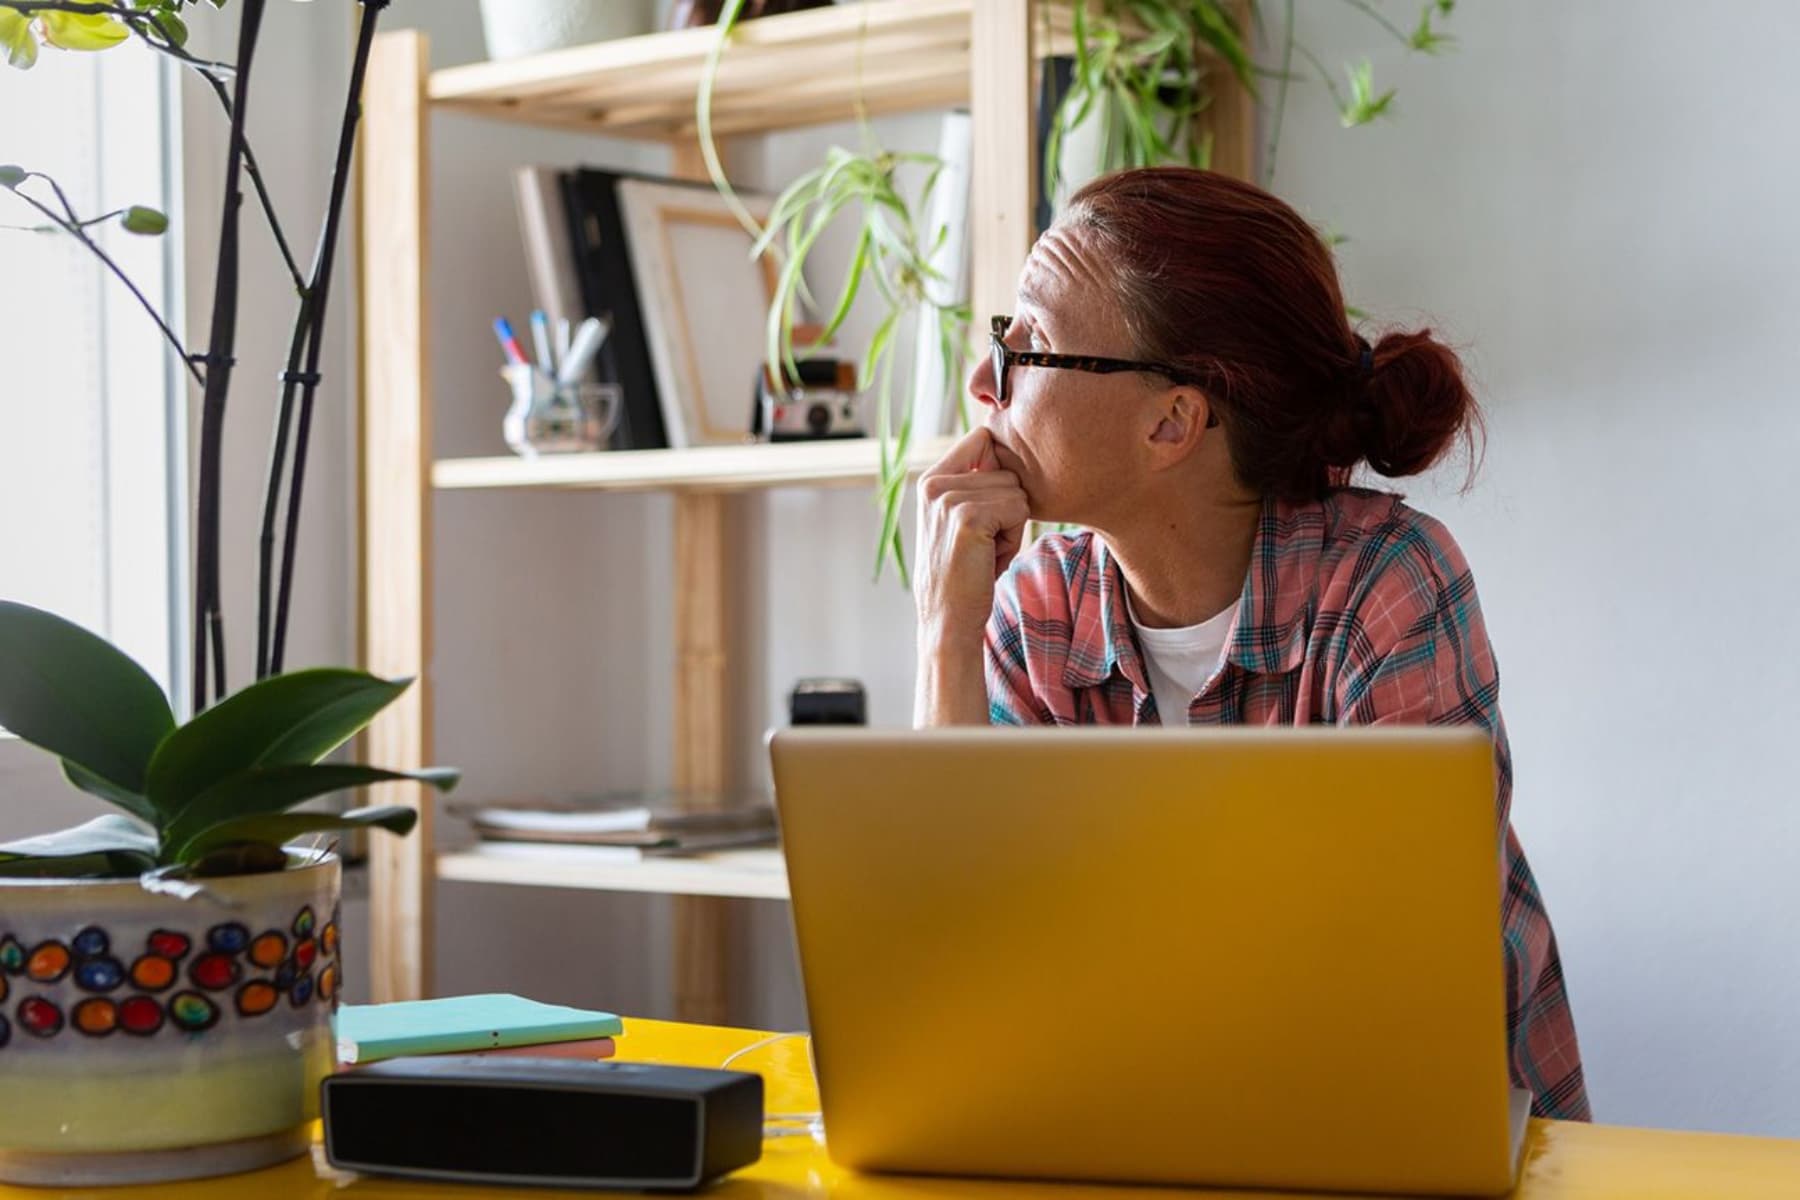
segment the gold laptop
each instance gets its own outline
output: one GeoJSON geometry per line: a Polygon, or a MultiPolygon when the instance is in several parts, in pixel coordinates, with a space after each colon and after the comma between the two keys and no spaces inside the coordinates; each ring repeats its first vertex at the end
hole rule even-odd
{"type": "Polygon", "coordinates": [[[1494,1196],[1513,1187],[1529,1099],[1509,1088],[1492,748],[1481,731],[1412,728],[1157,730],[1087,728],[896,731],[793,729],[771,737],[774,780],[830,1156],[845,1167],[938,1174],[1494,1196]]]}

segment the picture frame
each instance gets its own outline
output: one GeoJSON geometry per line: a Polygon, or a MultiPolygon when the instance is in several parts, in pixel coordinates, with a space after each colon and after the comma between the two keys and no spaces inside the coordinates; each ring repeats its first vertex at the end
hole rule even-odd
{"type": "MultiPolygon", "coordinates": [[[[757,376],[765,358],[765,315],[776,293],[778,274],[772,255],[751,259],[753,240],[715,189],[628,178],[619,182],[618,195],[669,445],[676,449],[747,442],[757,376]]],[[[745,207],[760,221],[766,221],[773,200],[762,194],[738,193],[745,207]]]]}

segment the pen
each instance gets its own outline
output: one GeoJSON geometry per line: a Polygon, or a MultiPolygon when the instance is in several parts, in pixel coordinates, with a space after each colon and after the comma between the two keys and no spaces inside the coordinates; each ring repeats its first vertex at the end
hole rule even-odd
{"type": "Polygon", "coordinates": [[[567,316],[557,317],[555,331],[555,361],[558,366],[567,361],[571,347],[571,324],[567,316]]]}
{"type": "Polygon", "coordinates": [[[494,319],[493,328],[509,361],[516,365],[525,365],[528,361],[519,344],[512,328],[505,317],[498,317],[494,319]]]}
{"type": "Polygon", "coordinates": [[[582,376],[610,330],[610,323],[603,318],[587,317],[575,333],[571,349],[558,370],[557,381],[560,385],[574,382],[582,376]]]}
{"type": "Polygon", "coordinates": [[[530,324],[539,368],[545,375],[554,375],[555,361],[552,356],[547,318],[543,310],[534,310],[530,315],[530,324]]]}

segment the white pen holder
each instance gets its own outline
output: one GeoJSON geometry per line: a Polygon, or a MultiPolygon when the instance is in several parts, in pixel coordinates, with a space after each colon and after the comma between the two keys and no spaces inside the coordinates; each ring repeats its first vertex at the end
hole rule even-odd
{"type": "Polygon", "coordinates": [[[509,448],[522,457],[533,458],[540,454],[603,450],[618,418],[621,394],[618,385],[583,381],[559,385],[553,378],[529,364],[503,366],[500,373],[509,385],[512,401],[503,419],[503,436],[509,448]]]}

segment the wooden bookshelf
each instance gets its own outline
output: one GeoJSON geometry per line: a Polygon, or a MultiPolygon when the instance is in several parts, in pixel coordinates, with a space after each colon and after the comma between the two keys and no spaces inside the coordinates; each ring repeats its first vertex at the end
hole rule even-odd
{"type": "MultiPolygon", "coordinates": [[[[971,93],[972,14],[978,0],[871,0],[746,21],[734,33],[714,85],[713,126],[719,136],[776,130],[851,118],[859,106],[870,115],[967,104],[971,93]]],[[[664,140],[692,137],[695,127],[695,96],[717,33],[711,28],[698,28],[573,48],[515,60],[475,64],[436,71],[428,79],[428,96],[432,105],[485,116],[625,137],[664,140]]],[[[1071,4],[1043,5],[1038,17],[1036,54],[1070,53],[1073,45],[1071,4]]]]}
{"type": "Polygon", "coordinates": [[[440,855],[435,865],[440,880],[589,890],[784,900],[789,896],[784,859],[776,848],[727,851],[688,857],[648,858],[638,861],[603,862],[573,852],[562,859],[548,855],[527,860],[498,857],[475,850],[440,855]]]}
{"type": "MultiPolygon", "coordinates": [[[[524,58],[432,71],[426,38],[402,29],[378,36],[365,88],[359,228],[362,662],[372,671],[420,680],[365,736],[368,760],[406,769],[432,762],[432,491],[535,488],[673,492],[675,695],[672,780],[677,788],[707,792],[729,784],[745,733],[728,707],[728,672],[746,657],[726,613],[743,571],[727,520],[734,493],[770,487],[870,484],[877,476],[876,447],[870,442],[721,447],[552,457],[432,460],[430,358],[430,122],[439,114],[468,115],[664,142],[677,176],[703,178],[694,130],[695,92],[717,32],[706,28],[653,34],[524,58]]],[[[975,313],[1007,311],[1035,228],[1037,60],[1072,49],[1071,0],[860,0],[747,22],[735,33],[721,65],[714,102],[715,134],[730,139],[853,116],[968,105],[975,144],[969,196],[970,302],[975,313]]],[[[409,839],[377,839],[371,851],[371,990],[377,1002],[425,996],[433,979],[433,893],[436,879],[676,893],[676,1014],[683,1020],[724,1023],[728,944],[717,897],[785,895],[785,874],[735,858],[616,864],[523,862],[433,851],[431,794],[419,786],[396,784],[383,797],[419,808],[421,828],[409,839]]],[[[1248,177],[1254,160],[1254,111],[1248,94],[1227,86],[1202,117],[1218,170],[1248,177]]],[[[915,472],[942,452],[940,440],[914,447],[907,468],[915,472]]]]}
{"type": "MultiPolygon", "coordinates": [[[[878,444],[872,439],[849,440],[557,455],[528,460],[512,456],[440,460],[432,468],[432,486],[440,490],[547,488],[625,492],[664,491],[726,492],[789,486],[836,486],[874,483],[878,477],[878,444]]],[[[916,475],[945,452],[953,439],[933,438],[909,448],[907,470],[916,475]]]]}

